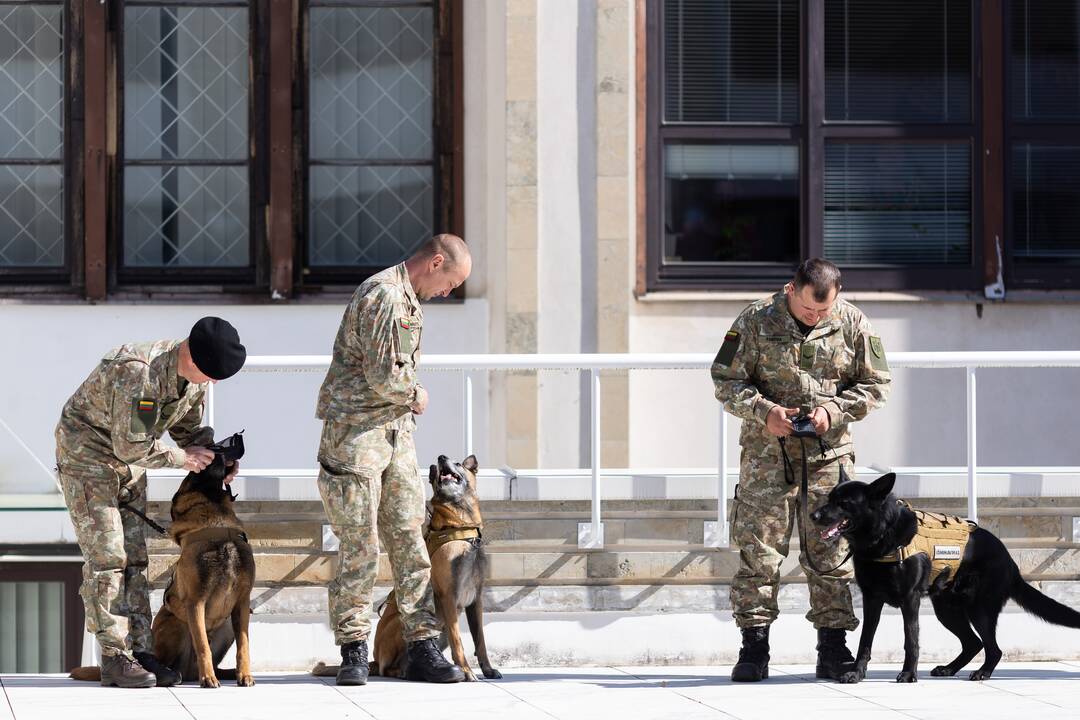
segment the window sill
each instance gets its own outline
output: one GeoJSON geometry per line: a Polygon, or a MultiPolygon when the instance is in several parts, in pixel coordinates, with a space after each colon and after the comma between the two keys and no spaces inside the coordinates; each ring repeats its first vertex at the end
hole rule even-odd
{"type": "MultiPolygon", "coordinates": [[[[1080,303],[1080,290],[1045,291],[1023,290],[1007,291],[1005,300],[991,300],[978,291],[910,291],[904,292],[890,291],[853,290],[843,292],[841,297],[852,302],[921,303],[992,304],[1022,303],[1027,304],[1080,303]]],[[[646,303],[752,302],[764,298],[776,291],[778,287],[774,290],[749,291],[743,290],[685,291],[650,291],[636,297],[637,302],[646,303]]]]}

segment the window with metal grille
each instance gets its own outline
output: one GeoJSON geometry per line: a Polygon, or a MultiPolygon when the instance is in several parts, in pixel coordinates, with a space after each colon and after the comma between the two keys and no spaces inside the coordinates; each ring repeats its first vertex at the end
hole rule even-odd
{"type": "Polygon", "coordinates": [[[117,265],[118,282],[159,281],[253,280],[249,150],[249,50],[250,19],[247,4],[201,6],[197,4],[145,5],[127,2],[123,14],[122,140],[123,172],[122,244],[117,265]]]}
{"type": "Polygon", "coordinates": [[[0,3],[0,175],[0,275],[31,282],[52,280],[70,273],[70,259],[66,238],[64,190],[65,166],[65,101],[64,4],[60,2],[0,3]]]}
{"type": "Polygon", "coordinates": [[[305,282],[350,282],[405,259],[434,234],[450,229],[435,226],[440,195],[437,161],[440,141],[436,132],[436,7],[434,3],[386,3],[312,2],[308,10],[306,226],[303,262],[305,282]]]}

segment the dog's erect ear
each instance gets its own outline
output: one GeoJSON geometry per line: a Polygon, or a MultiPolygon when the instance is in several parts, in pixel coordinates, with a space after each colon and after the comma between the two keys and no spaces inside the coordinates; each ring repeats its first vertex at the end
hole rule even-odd
{"type": "Polygon", "coordinates": [[[433,464],[429,466],[429,481],[433,483],[437,482],[438,476],[438,469],[437,465],[433,464]]]}
{"type": "Polygon", "coordinates": [[[891,472],[880,477],[868,486],[868,490],[871,500],[876,501],[883,501],[892,491],[895,483],[896,477],[895,473],[891,472]]]}
{"type": "Polygon", "coordinates": [[[478,471],[478,461],[475,455],[471,455],[466,458],[461,462],[462,467],[474,474],[478,471]]]}

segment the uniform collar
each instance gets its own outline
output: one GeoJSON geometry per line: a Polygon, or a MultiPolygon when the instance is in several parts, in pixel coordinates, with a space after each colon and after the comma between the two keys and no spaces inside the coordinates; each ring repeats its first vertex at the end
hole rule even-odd
{"type": "Polygon", "coordinates": [[[397,265],[396,270],[399,281],[404,289],[406,297],[414,309],[419,308],[420,305],[419,300],[413,288],[405,263],[404,262],[397,265]]]}
{"type": "Polygon", "coordinates": [[[181,383],[187,383],[179,377],[178,370],[179,349],[181,344],[181,341],[174,341],[173,345],[169,348],[165,354],[165,379],[164,388],[166,397],[173,398],[179,397],[181,383]]]}

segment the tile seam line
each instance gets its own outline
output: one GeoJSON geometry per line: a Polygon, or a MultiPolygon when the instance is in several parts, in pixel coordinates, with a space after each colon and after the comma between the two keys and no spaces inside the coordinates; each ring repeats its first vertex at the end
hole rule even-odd
{"type": "MultiPolygon", "coordinates": [[[[661,684],[661,689],[666,690],[676,695],[719,713],[724,716],[738,720],[743,720],[735,715],[697,699],[684,694],[675,689],[661,684]]],[[[610,668],[644,682],[649,682],[648,680],[629,672],[620,667],[610,668]]]]}
{"type": "Polygon", "coordinates": [[[9,696],[6,690],[6,686],[4,685],[2,676],[0,676],[0,692],[3,692],[4,698],[9,710],[12,719],[14,720],[15,716],[14,709],[9,696]]]}
{"type": "MultiPolygon", "coordinates": [[[[869,698],[863,697],[841,689],[840,684],[832,682],[820,683],[812,680],[807,682],[814,685],[820,685],[824,686],[826,690],[837,693],[844,696],[860,700],[878,708],[904,716],[916,720],[922,720],[919,717],[903,710],[889,707],[869,698]]],[[[782,670],[776,670],[776,672],[789,677],[800,677],[795,673],[789,673],[782,670]]]]}

